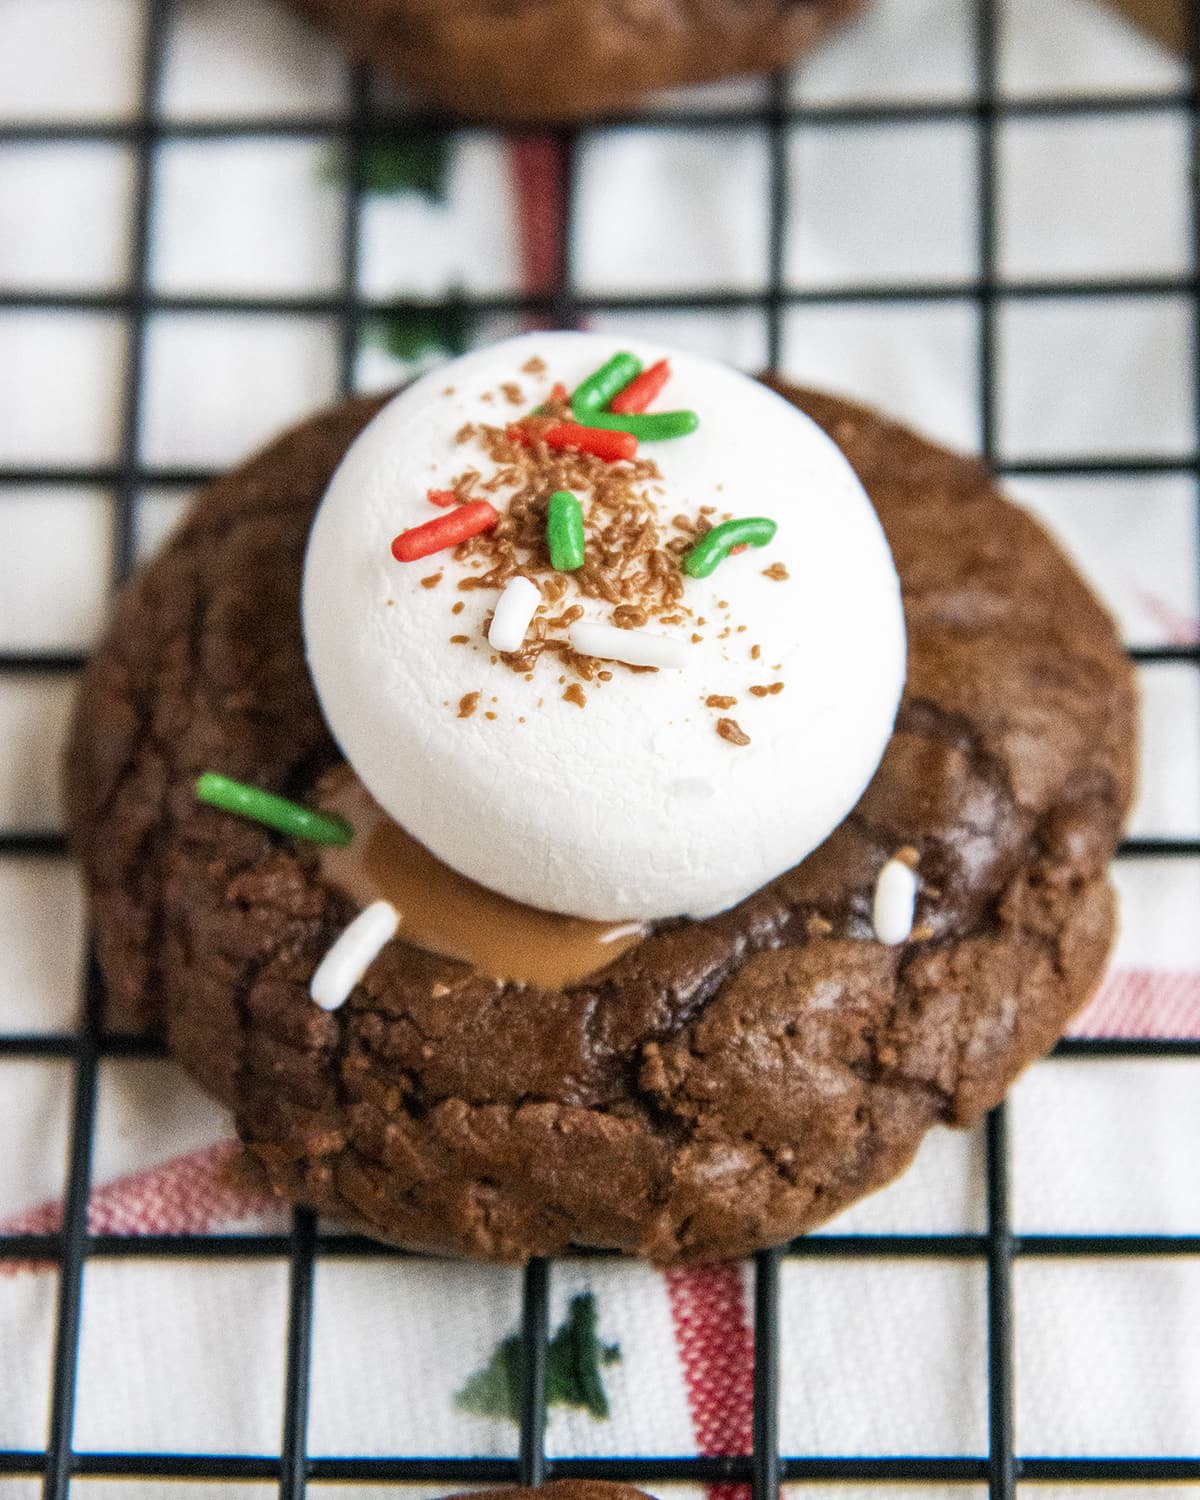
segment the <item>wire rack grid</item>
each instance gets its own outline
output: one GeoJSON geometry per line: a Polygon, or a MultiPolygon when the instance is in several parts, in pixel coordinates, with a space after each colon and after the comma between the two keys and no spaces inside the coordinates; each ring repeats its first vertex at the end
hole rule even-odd
{"type": "MultiPolygon", "coordinates": [[[[746,1484],[756,1500],[775,1500],[782,1482],[845,1481],[886,1486],[915,1481],[985,1485],[992,1500],[1010,1500],[1020,1483],[1200,1481],[1200,1458],[1038,1458],[1014,1449],[1013,1264],[1019,1257],[1175,1257],[1200,1255],[1200,1235],[1024,1235],[1010,1228],[1006,1109],[996,1109],[986,1126],[987,1221],[982,1234],[828,1234],[758,1255],[754,1268],[753,1451],[730,1457],[547,1458],[545,1393],[550,1265],[535,1261],[523,1273],[521,1326],[524,1353],[519,1451],[514,1459],[310,1457],[306,1445],[315,1266],[319,1257],[402,1254],[349,1235],[319,1235],[312,1214],[296,1211],[288,1234],[128,1237],[89,1233],[87,1219],[99,1068],[102,1059],[160,1055],[157,1043],[106,1029],[102,980],[88,963],[79,1028],[70,1034],[0,1035],[0,1058],[67,1059],[74,1071],[65,1216],[60,1234],[0,1236],[0,1258],[53,1260],[59,1267],[49,1432],[44,1451],[0,1450],[0,1475],[39,1477],[49,1500],[63,1500],[75,1476],[263,1481],[294,1500],[313,1482],[336,1480],[461,1485],[587,1476],[641,1483],[746,1484]],[[971,1457],[850,1457],[785,1455],[779,1444],[779,1274],[784,1257],[966,1259],[986,1266],[988,1449],[971,1457]],[[284,1419],[277,1456],[75,1451],[73,1432],[85,1260],[127,1257],[287,1257],[289,1273],[284,1419]]],[[[800,303],[865,304],[970,299],[978,310],[979,427],[983,454],[1004,475],[1137,475],[1169,472],[1200,479],[1200,454],[1171,459],[1149,452],[1102,458],[1084,453],[1001,462],[997,441],[997,313],[1006,302],[1047,298],[1181,296],[1191,299],[1193,358],[1200,349],[1200,100],[1200,0],[1190,0],[1191,83],[1167,99],[1161,92],[1002,98],[997,86],[998,0],[971,0],[976,88],[961,102],[800,105],[790,99],[784,78],[772,79],[763,108],[693,112],[683,107],[636,119],[639,126],[705,129],[717,122],[760,129],[769,143],[768,280],[761,290],[609,296],[579,295],[572,250],[574,161],[583,132],[560,130],[553,136],[566,185],[558,243],[564,248],[551,287],[534,295],[456,298],[456,311],[537,317],[568,327],[590,312],[749,309],[763,314],[769,364],[779,362],[784,312],[800,303]],[[1184,112],[1190,128],[1192,266],[1185,276],[1013,282],[998,271],[997,122],[1019,116],[1093,120],[1165,109],[1184,112]],[[968,281],[847,285],[828,290],[789,288],[784,273],[788,202],[787,132],[796,122],[889,124],[943,119],[977,123],[977,270],[968,281]]],[[[0,486],[91,484],[109,486],[117,501],[110,581],[118,588],[134,565],[135,498],[147,484],[197,484],[211,477],[205,469],[152,467],[140,452],[148,316],[159,311],[323,314],[339,320],[339,388],[351,391],[362,325],[379,309],[355,284],[363,226],[363,155],[379,135],[470,128],[426,116],[380,111],[365,75],[356,71],[346,115],[188,122],[166,119],[159,106],[171,0],[147,0],[137,114],[127,121],[0,125],[0,142],[111,140],[133,146],[135,162],[129,281],[115,292],[62,293],[0,288],[0,308],[103,311],[120,315],[127,334],[118,461],[93,468],[6,467],[0,486]],[[341,143],[351,166],[341,234],[342,284],[329,295],[281,298],[165,294],[154,291],[148,269],[158,150],[165,140],[247,135],[287,138],[319,134],[341,143]]],[[[1162,1039],[1076,1039],[1059,1043],[1057,1057],[1200,1055],[1200,1043],[1162,1039]]],[[[76,673],[83,664],[78,653],[34,651],[0,655],[2,674],[76,673]]],[[[65,856],[60,833],[3,831],[0,856],[65,856]]],[[[1126,841],[1121,856],[1168,859],[1200,855],[1200,839],[1145,838],[1126,841]]],[[[1200,662],[1195,646],[1153,646],[1132,652],[1138,662],[1200,662]]]]}

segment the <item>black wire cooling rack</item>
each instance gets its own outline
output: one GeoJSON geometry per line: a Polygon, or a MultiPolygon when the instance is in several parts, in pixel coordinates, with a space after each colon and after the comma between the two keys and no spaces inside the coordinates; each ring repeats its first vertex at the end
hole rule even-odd
{"type": "MultiPolygon", "coordinates": [[[[88,1234],[87,1215],[100,1060],[160,1055],[156,1042],[106,1030],[102,980],[89,962],[78,1029],[71,1034],[0,1035],[0,1058],[71,1059],[74,1079],[64,1223],[58,1235],[0,1235],[0,1259],[50,1261],[60,1268],[49,1430],[45,1450],[0,1452],[0,1476],[39,1476],[50,1500],[66,1497],[73,1476],[261,1481],[298,1500],[311,1480],[414,1483],[446,1487],[584,1476],[641,1483],[744,1483],[757,1500],[776,1500],[781,1482],[855,1482],[887,1488],[905,1482],[986,1484],[991,1500],[1010,1500],[1019,1483],[1159,1483],[1200,1479],[1200,1457],[1034,1457],[1014,1451],[1012,1273],[1016,1257],[1200,1256],[1199,1235],[1021,1235],[1010,1229],[1006,1111],[997,1108],[986,1125],[987,1231],[963,1234],[830,1234],[801,1240],[755,1259],[753,1437],[751,1453],[727,1457],[547,1458],[545,1441],[549,1265],[536,1261],[524,1271],[521,1324],[524,1352],[519,1452],[516,1458],[309,1457],[306,1448],[314,1274],[317,1258],[403,1254],[349,1235],[319,1236],[312,1214],[297,1210],[287,1234],[131,1237],[88,1234]],[[781,1257],[970,1259],[987,1268],[987,1451],[968,1457],[787,1456],[779,1448],[779,1270],[781,1257]],[[287,1258],[290,1267],[284,1415],[278,1456],[76,1451],[72,1441],[85,1261],[90,1257],[287,1258]]],[[[537,315],[566,327],[590,312],[759,310],[765,322],[769,363],[779,361],[783,313],[793,305],[968,301],[978,310],[979,429],[983,454],[1003,475],[1128,477],[1167,472],[1200,480],[1200,455],[1095,457],[1086,453],[999,463],[997,448],[997,314],[1004,304],[1022,300],[1184,296],[1191,300],[1193,366],[1200,344],[1200,0],[1186,0],[1190,33],[1190,85],[1173,93],[1000,97],[997,85],[998,0],[971,0],[976,88],[964,101],[799,106],[789,102],[784,79],[772,79],[764,106],[752,109],[673,110],[635,118],[639,127],[705,128],[729,123],[761,129],[769,145],[768,280],[760,291],[582,297],[575,288],[571,248],[573,164],[583,132],[562,130],[554,136],[567,183],[554,285],[540,295],[456,299],[450,311],[464,315],[537,315]],[[1040,282],[1001,280],[997,265],[997,123],[1019,117],[1102,119],[1178,110],[1189,119],[1192,263],[1186,276],[1040,282]],[[977,126],[977,270],[967,281],[789,290],[782,275],[788,214],[787,133],[792,124],[891,124],[954,119],[977,126]]],[[[87,310],[120,314],[128,336],[117,463],[88,468],[2,468],[0,487],[92,484],[110,489],[117,508],[110,577],[117,588],[133,566],[136,496],[148,484],[182,486],[211,478],[207,471],[148,466],[139,447],[148,316],[159,311],[323,314],[338,320],[340,388],[350,391],[361,330],[368,318],[406,305],[372,303],[357,291],[365,154],[382,135],[470,128],[375,106],[366,76],[356,72],[345,115],[189,122],[165,119],[158,104],[172,0],[148,0],[136,114],[117,123],[0,124],[0,144],[96,141],[124,143],[135,151],[131,269],[126,286],[116,292],[75,294],[0,288],[0,309],[87,310]],[[163,295],[152,289],[148,266],[158,147],[165,141],[249,137],[326,139],[341,144],[350,165],[341,247],[342,281],[332,296],[265,298],[163,295]]],[[[1073,1039],[1058,1044],[1059,1058],[1200,1056],[1198,1041],[1073,1039]]],[[[0,653],[0,674],[74,674],[83,664],[77,653],[0,653]]],[[[65,856],[61,833],[2,831],[0,857],[65,856]]],[[[1165,859],[1200,855],[1200,838],[1127,840],[1121,855],[1165,859]]],[[[1135,649],[1135,661],[1200,663],[1200,647],[1135,649]]],[[[1200,386],[1193,397],[1200,432],[1200,386]]]]}

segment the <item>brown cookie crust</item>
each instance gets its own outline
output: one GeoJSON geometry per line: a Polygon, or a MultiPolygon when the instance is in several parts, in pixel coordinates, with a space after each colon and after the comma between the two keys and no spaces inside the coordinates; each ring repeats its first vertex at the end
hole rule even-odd
{"type": "Polygon", "coordinates": [[[336,463],[381,402],[360,398],[309,420],[202,494],[183,526],[125,593],[83,684],[68,754],[66,807],[92,901],[113,1024],[155,1027],[194,1075],[235,1110],[245,1143],[277,1191],[415,1248],[513,1260],[581,1244],[633,1251],[663,1262],[734,1257],[803,1232],[900,1172],[933,1122],[970,1125],[1001,1098],[1020,1069],[1049,1048],[1100,978],[1115,915],[1106,869],[1134,789],[1135,683],[1109,618],[1038,524],[999,496],[981,464],[943,451],[862,407],[772,382],[832,434],[861,476],[886,528],[901,576],[909,634],[909,678],[894,737],[871,786],[844,825],[802,864],[718,918],[663,924],[598,977],[565,992],[526,992],[393,941],[341,1012],[325,1014],[306,998],[311,971],[353,908],[319,880],[311,850],[194,802],[193,777],[210,768],[302,798],[337,757],[304,668],[298,597],[309,520],[336,463]],[[878,868],[906,844],[921,852],[917,939],[892,949],[873,942],[869,911],[878,868]]]}
{"type": "Polygon", "coordinates": [[[628,1484],[590,1479],[566,1479],[549,1482],[535,1489],[518,1486],[509,1486],[447,1497],[447,1500],[650,1500],[646,1493],[628,1484]]]}
{"type": "Polygon", "coordinates": [[[834,27],[861,11],[866,0],[289,0],[293,7],[337,35],[357,60],[379,67],[452,114],[496,120],[538,122],[579,120],[624,109],[647,91],[786,67],[834,27]]]}

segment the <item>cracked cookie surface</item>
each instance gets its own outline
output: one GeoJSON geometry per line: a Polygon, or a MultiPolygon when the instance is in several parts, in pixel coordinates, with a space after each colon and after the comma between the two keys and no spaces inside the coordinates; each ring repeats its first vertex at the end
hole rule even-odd
{"type": "Polygon", "coordinates": [[[301,565],[311,516],[341,455],[382,402],[360,398],[313,418],[204,492],[166,547],[121,597],[110,630],[84,678],[68,753],[66,806],[91,898],[112,1026],[156,1029],[198,1080],[233,1108],[248,1152],[276,1191],[414,1248],[514,1261],[580,1244],[632,1251],[664,1262],[734,1257],[805,1231],[902,1170],[930,1125],[975,1123],[1029,1061],[1047,1051],[1098,982],[1111,940],[1115,909],[1106,869],[1133,792],[1137,710],[1132,675],[1108,617],[1037,523],[1001,498],[981,464],[946,452],[861,407],[772,381],[829,432],[859,473],[887,531],[902,582],[909,639],[909,679],[894,735],[877,774],[848,820],[803,863],[718,918],[663,923],[598,976],[562,992],[523,990],[393,941],[340,1012],[322,1012],[306,996],[313,968],[355,909],[318,877],[314,851],[195,802],[194,777],[209,768],[303,799],[339,756],[321,717],[304,663],[299,617],[301,565]],[[893,949],[873,941],[870,904],[879,867],[904,845],[918,850],[921,888],[913,940],[893,949]]]}
{"type": "Polygon", "coordinates": [[[337,35],[358,60],[382,68],[449,113],[500,120],[568,121],[620,110],[648,91],[786,67],[830,30],[862,9],[866,0],[288,0],[292,7],[337,35]]]}

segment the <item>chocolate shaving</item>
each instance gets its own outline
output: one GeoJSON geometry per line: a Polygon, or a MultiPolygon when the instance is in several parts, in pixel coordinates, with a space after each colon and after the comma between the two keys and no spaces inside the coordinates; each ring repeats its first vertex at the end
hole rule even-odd
{"type": "Polygon", "coordinates": [[[478,690],[462,696],[458,706],[458,717],[463,719],[471,717],[476,710],[481,694],[478,690]]]}
{"type": "Polygon", "coordinates": [[[782,562],[777,562],[762,570],[763,576],[776,581],[786,581],[790,576],[786,567],[782,562]]]}
{"type": "Polygon", "coordinates": [[[737,702],[737,698],[733,696],[712,694],[705,699],[705,705],[710,708],[721,709],[726,709],[735,706],[737,702]]]}
{"type": "Polygon", "coordinates": [[[724,717],[717,720],[716,729],[721,738],[736,746],[744,746],[751,743],[750,738],[732,718],[724,717]]]}
{"type": "MultiPolygon", "coordinates": [[[[497,471],[483,483],[478,472],[470,469],[451,483],[456,495],[467,495],[476,485],[490,492],[502,486],[513,491],[497,525],[457,546],[454,557],[474,570],[458,582],[459,590],[500,590],[518,573],[532,579],[542,592],[542,605],[521,649],[502,658],[511,669],[527,675],[541,656],[553,651],[562,667],[584,682],[594,680],[598,662],[571,650],[565,632],[585,612],[578,602],[561,607],[570,593],[610,605],[612,622],[625,629],[641,628],[653,620],[681,624],[691,616],[683,601],[685,580],[678,559],[710,527],[704,517],[679,514],[664,522],[649,492],[661,473],[652,460],[640,459],[613,465],[588,454],[554,450],[537,440],[527,446],[511,437],[509,428],[470,424],[460,431],[459,440],[478,439],[497,471]],[[559,490],[575,492],[584,507],[586,549],[584,566],[566,575],[551,568],[546,541],[546,516],[550,495],[559,490]]],[[[569,412],[568,404],[549,402],[542,417],[526,419],[520,426],[535,437],[548,423],[569,412]]]]}

